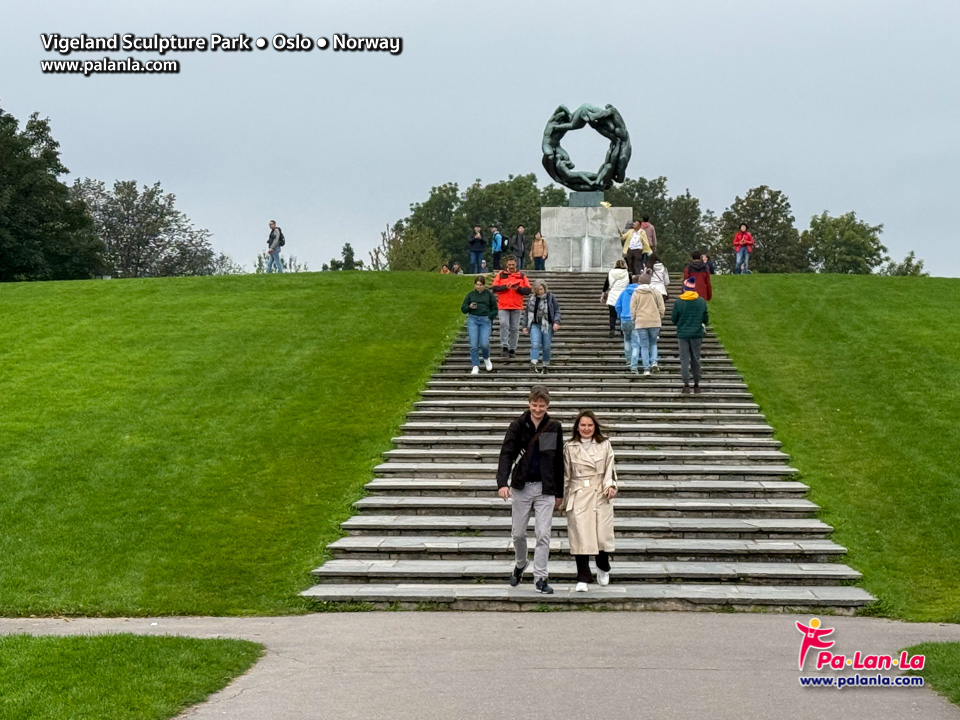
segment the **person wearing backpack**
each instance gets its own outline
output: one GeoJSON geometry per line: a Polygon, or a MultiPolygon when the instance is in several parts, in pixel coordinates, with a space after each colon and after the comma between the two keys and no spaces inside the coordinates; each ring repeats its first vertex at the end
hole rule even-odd
{"type": "Polygon", "coordinates": [[[491,228],[491,246],[493,266],[493,270],[496,271],[501,269],[500,262],[503,249],[503,239],[502,235],[499,231],[498,226],[494,225],[491,228]]]}
{"type": "Polygon", "coordinates": [[[283,266],[279,249],[285,245],[285,239],[281,229],[277,226],[275,220],[269,221],[270,232],[268,239],[268,262],[266,272],[271,274],[275,267],[277,272],[283,273],[283,266]]]}

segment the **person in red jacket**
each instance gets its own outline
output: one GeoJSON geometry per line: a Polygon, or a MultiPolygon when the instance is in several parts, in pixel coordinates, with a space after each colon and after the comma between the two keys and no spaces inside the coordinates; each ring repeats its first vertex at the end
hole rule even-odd
{"type": "Polygon", "coordinates": [[[712,298],[712,289],[709,269],[707,265],[702,259],[703,252],[698,250],[691,253],[692,261],[685,266],[684,275],[684,279],[694,278],[696,282],[696,291],[698,295],[708,301],[712,298]]]}
{"type": "Polygon", "coordinates": [[[528,279],[525,274],[517,271],[517,259],[511,255],[505,259],[506,269],[496,273],[491,289],[497,298],[500,342],[501,346],[501,356],[515,357],[519,336],[521,314],[523,310],[526,296],[531,295],[531,287],[528,279]]]}
{"type": "Polygon", "coordinates": [[[736,255],[734,274],[751,274],[748,268],[749,258],[754,246],[754,240],[748,229],[747,223],[742,223],[734,238],[733,245],[736,255]]]}

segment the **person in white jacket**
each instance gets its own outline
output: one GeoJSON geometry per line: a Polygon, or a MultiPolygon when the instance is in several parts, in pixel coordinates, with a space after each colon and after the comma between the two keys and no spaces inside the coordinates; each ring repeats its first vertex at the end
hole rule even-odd
{"type": "Polygon", "coordinates": [[[660,291],[665,303],[668,296],[667,288],[670,281],[668,272],[655,251],[648,261],[647,265],[652,274],[650,283],[653,288],[660,291]]]}
{"type": "Polygon", "coordinates": [[[618,259],[614,268],[609,272],[604,285],[601,301],[607,303],[609,314],[609,337],[615,337],[618,319],[616,308],[617,299],[629,283],[629,274],[624,259],[618,259]]]}

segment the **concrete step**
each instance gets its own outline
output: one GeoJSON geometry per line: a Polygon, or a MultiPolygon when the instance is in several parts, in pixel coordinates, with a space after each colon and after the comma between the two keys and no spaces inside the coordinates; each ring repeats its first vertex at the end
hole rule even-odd
{"type": "MultiPolygon", "coordinates": [[[[738,438],[750,436],[772,436],[774,430],[764,422],[718,423],[709,422],[715,415],[702,414],[692,421],[688,418],[662,422],[633,422],[621,421],[604,423],[603,428],[613,439],[619,436],[637,433],[658,437],[662,434],[683,436],[685,438],[738,438]]],[[[403,424],[400,429],[408,440],[424,435],[442,435],[454,437],[463,434],[494,431],[502,438],[507,426],[493,427],[488,422],[452,421],[430,421],[426,422],[410,421],[403,424]]],[[[550,416],[562,419],[558,414],[550,416]]]]}
{"type": "MultiPolygon", "coordinates": [[[[625,377],[628,372],[624,361],[622,365],[614,360],[607,362],[557,362],[551,361],[549,374],[592,373],[598,372],[607,373],[622,373],[625,377]]],[[[433,377],[439,379],[446,375],[469,376],[471,364],[468,355],[462,357],[445,360],[436,370],[433,377]]],[[[702,380],[721,379],[743,379],[734,366],[708,364],[702,366],[702,380]]],[[[493,358],[494,374],[505,371],[516,373],[521,370],[525,373],[529,373],[529,355],[519,354],[512,360],[498,362],[498,358],[493,358]]],[[[678,361],[669,360],[659,362],[661,373],[679,379],[680,375],[680,366],[678,361]]]]}
{"type": "MultiPolygon", "coordinates": [[[[622,559],[643,559],[649,561],[731,561],[828,562],[845,554],[846,549],[827,539],[709,538],[675,538],[617,538],[615,557],[622,559]]],[[[327,547],[336,558],[367,559],[431,558],[452,560],[473,559],[510,559],[515,557],[513,543],[508,536],[412,535],[353,535],[338,539],[327,547]]],[[[552,537],[550,553],[569,553],[569,545],[566,537],[552,537]]],[[[535,546],[534,538],[528,537],[530,548],[535,546]]]]}
{"type": "MultiPolygon", "coordinates": [[[[628,421],[653,421],[659,423],[673,423],[688,424],[701,422],[706,425],[729,423],[735,426],[751,423],[761,425],[765,424],[765,417],[760,413],[715,411],[711,412],[701,412],[684,407],[679,410],[668,409],[648,410],[645,406],[641,409],[631,410],[603,410],[599,418],[605,428],[628,421]]],[[[407,415],[408,422],[447,421],[469,421],[482,422],[489,428],[491,423],[500,423],[505,431],[510,422],[521,415],[520,411],[513,408],[507,410],[490,410],[418,409],[410,411],[407,415]]],[[[559,408],[550,407],[550,417],[566,424],[572,423],[581,408],[559,408]]]]}
{"type": "MultiPolygon", "coordinates": [[[[757,449],[720,449],[716,448],[694,449],[630,449],[624,448],[617,451],[617,463],[638,463],[701,464],[751,465],[758,463],[789,462],[789,456],[779,450],[757,449]]],[[[497,462],[500,455],[500,447],[487,447],[469,448],[400,448],[382,453],[387,461],[446,464],[452,463],[497,462]]]]}
{"type": "MultiPolygon", "coordinates": [[[[809,500],[798,498],[684,498],[626,497],[618,495],[614,502],[616,515],[624,517],[639,515],[650,517],[682,517],[688,514],[704,517],[783,518],[812,518],[820,508],[809,500]]],[[[369,496],[353,504],[358,511],[397,514],[438,515],[476,515],[509,514],[511,505],[489,491],[486,497],[418,496],[369,496]]]]}
{"type": "MultiPolygon", "coordinates": [[[[669,562],[621,561],[615,557],[612,564],[612,582],[616,585],[633,582],[654,583],[680,583],[697,582],[797,585],[821,585],[851,582],[860,578],[861,574],[845,565],[837,563],[669,562]]],[[[494,560],[364,560],[338,559],[329,562],[313,571],[314,578],[321,583],[359,582],[368,583],[441,583],[448,582],[505,584],[512,571],[514,562],[494,560]]],[[[563,557],[549,560],[550,579],[559,582],[573,582],[576,576],[576,565],[572,560],[563,557]]],[[[532,567],[528,566],[521,587],[532,583],[532,567]]]]}
{"type": "MultiPolygon", "coordinates": [[[[637,496],[675,498],[792,498],[801,497],[810,489],[804,483],[791,480],[704,480],[698,479],[664,480],[633,479],[620,477],[618,481],[619,498],[623,499],[637,496]]],[[[383,495],[397,497],[413,495],[438,496],[467,496],[488,498],[495,492],[496,484],[491,477],[470,479],[458,478],[414,478],[393,476],[373,479],[365,486],[365,490],[373,495],[383,495]]]]}
{"type": "MultiPolygon", "coordinates": [[[[487,381],[564,382],[578,382],[582,388],[608,382],[638,384],[650,383],[652,387],[657,387],[656,383],[665,383],[667,387],[679,389],[681,383],[679,367],[668,369],[661,367],[659,373],[646,377],[635,376],[628,372],[625,362],[623,368],[585,371],[574,367],[551,367],[549,373],[541,376],[531,372],[529,357],[523,358],[505,362],[493,357],[494,372],[490,373],[483,369],[478,375],[472,375],[469,361],[463,365],[439,366],[431,377],[431,381],[487,381]]],[[[703,368],[701,386],[723,387],[730,383],[742,383],[743,379],[739,373],[703,368]]]]}
{"type": "MultiPolygon", "coordinates": [[[[667,378],[661,373],[645,377],[638,377],[628,373],[616,373],[593,379],[573,378],[559,374],[535,375],[529,371],[515,373],[510,378],[508,373],[496,373],[495,377],[485,372],[476,376],[465,374],[463,379],[440,379],[428,381],[427,387],[434,390],[487,390],[492,396],[503,390],[523,390],[528,392],[532,383],[543,385],[553,392],[590,389],[605,392],[661,391],[676,392],[678,388],[678,379],[674,377],[667,378]]],[[[747,387],[745,383],[734,381],[710,380],[701,382],[702,395],[720,392],[746,391],[747,387]]]]}
{"type": "MultiPolygon", "coordinates": [[[[663,399],[664,395],[673,395],[678,390],[675,383],[672,388],[648,388],[638,384],[629,390],[619,389],[601,389],[551,390],[551,404],[564,400],[581,402],[586,399],[619,403],[626,398],[630,400],[652,400],[663,399]]],[[[493,392],[487,389],[429,389],[422,391],[421,396],[424,401],[437,399],[442,400],[482,399],[497,402],[502,399],[509,399],[526,401],[529,394],[529,388],[519,389],[502,388],[493,392]]],[[[734,402],[752,402],[752,396],[748,391],[713,389],[708,392],[701,392],[697,400],[704,402],[723,400],[734,402]]]]}
{"type": "MultiPolygon", "coordinates": [[[[772,538],[824,537],[832,533],[833,528],[817,519],[805,518],[755,518],[622,516],[618,514],[613,521],[617,538],[639,537],[652,538],[747,538],[751,537],[772,538]]],[[[361,514],[350,518],[341,524],[342,529],[352,534],[395,535],[416,535],[466,533],[495,536],[509,536],[512,521],[508,512],[495,515],[453,515],[361,514]]],[[[552,534],[562,538],[566,533],[567,517],[553,517],[552,534]]],[[[533,529],[533,517],[529,526],[533,529]]]]}
{"type": "MultiPolygon", "coordinates": [[[[629,398],[617,399],[608,399],[550,400],[550,415],[561,409],[579,410],[588,407],[599,414],[606,410],[635,410],[640,406],[647,411],[655,409],[677,412],[696,410],[703,412],[711,412],[720,410],[728,412],[755,413],[760,409],[755,402],[738,402],[710,401],[702,396],[691,395],[688,397],[662,400],[646,399],[635,402],[629,398]]],[[[523,397],[505,398],[464,397],[456,399],[439,399],[431,398],[414,402],[416,409],[475,409],[479,411],[494,410],[514,410],[518,416],[528,408],[528,401],[523,397]]]]}
{"type": "MultiPolygon", "coordinates": [[[[711,448],[776,450],[781,446],[780,442],[772,438],[763,436],[745,437],[696,437],[673,435],[609,435],[610,442],[615,449],[654,449],[677,446],[689,449],[711,448]]],[[[499,448],[503,441],[504,435],[502,431],[494,434],[478,435],[467,434],[445,435],[405,435],[392,439],[397,448],[473,448],[491,446],[499,448]]]]}
{"type": "Polygon", "coordinates": [[[319,584],[300,594],[317,602],[364,602],[373,606],[411,608],[435,604],[449,605],[452,609],[475,610],[522,610],[554,605],[626,610],[631,609],[662,610],[752,610],[758,608],[779,608],[794,612],[814,613],[829,609],[850,614],[875,600],[868,593],[856,587],[834,586],[783,586],[731,584],[612,584],[604,588],[593,585],[588,593],[576,593],[573,583],[554,583],[555,595],[544,595],[534,592],[531,582],[512,589],[509,585],[411,583],[407,584],[368,583],[364,584],[319,584]]]}
{"type": "MultiPolygon", "coordinates": [[[[724,478],[729,479],[757,480],[789,477],[797,474],[797,469],[781,464],[724,465],[716,464],[641,464],[617,463],[617,470],[619,478],[626,478],[711,480],[724,478]]],[[[483,478],[491,480],[496,477],[497,463],[408,463],[391,461],[376,466],[374,471],[378,476],[399,475],[418,478],[483,478]]]]}

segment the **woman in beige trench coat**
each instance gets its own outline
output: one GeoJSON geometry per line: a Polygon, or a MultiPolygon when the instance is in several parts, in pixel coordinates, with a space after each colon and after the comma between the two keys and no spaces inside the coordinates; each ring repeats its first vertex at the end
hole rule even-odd
{"type": "Polygon", "coordinates": [[[570,551],[575,556],[577,567],[577,592],[585,592],[593,580],[589,565],[590,556],[596,556],[599,584],[604,587],[609,583],[610,554],[615,549],[613,499],[617,492],[614,454],[609,440],[603,436],[600,425],[594,413],[585,410],[578,415],[574,425],[572,440],[564,445],[564,500],[570,551]]]}

